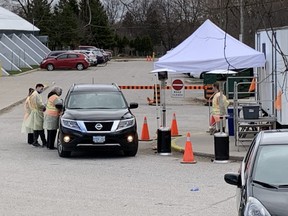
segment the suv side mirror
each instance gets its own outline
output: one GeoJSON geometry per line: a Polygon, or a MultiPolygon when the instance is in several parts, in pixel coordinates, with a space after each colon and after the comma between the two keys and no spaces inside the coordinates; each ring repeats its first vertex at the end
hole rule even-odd
{"type": "Polygon", "coordinates": [[[63,110],[64,106],[62,98],[60,103],[59,101],[59,103],[55,104],[55,107],[59,110],[63,110]]]}
{"type": "Polygon", "coordinates": [[[129,108],[132,109],[138,108],[138,103],[130,103],[129,108]]]}

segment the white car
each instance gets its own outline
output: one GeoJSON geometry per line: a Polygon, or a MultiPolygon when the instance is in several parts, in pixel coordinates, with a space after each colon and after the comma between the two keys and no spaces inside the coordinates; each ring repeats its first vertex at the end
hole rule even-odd
{"type": "Polygon", "coordinates": [[[87,56],[91,66],[97,66],[98,62],[97,63],[97,58],[93,51],[91,50],[74,50],[74,52],[77,52],[85,54],[87,56]]]}

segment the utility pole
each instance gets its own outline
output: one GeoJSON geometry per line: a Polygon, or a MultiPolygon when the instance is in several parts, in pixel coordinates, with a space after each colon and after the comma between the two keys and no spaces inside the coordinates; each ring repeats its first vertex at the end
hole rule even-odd
{"type": "Polygon", "coordinates": [[[244,23],[243,8],[243,0],[240,0],[240,32],[239,39],[242,43],[244,40],[244,23]]]}
{"type": "Polygon", "coordinates": [[[34,21],[35,23],[34,17],[32,21],[33,23],[33,37],[34,35],[34,21]]]}

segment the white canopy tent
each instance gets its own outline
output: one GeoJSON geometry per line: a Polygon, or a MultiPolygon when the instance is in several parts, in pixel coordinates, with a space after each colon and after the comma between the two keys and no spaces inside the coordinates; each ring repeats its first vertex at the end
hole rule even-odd
{"type": "Polygon", "coordinates": [[[206,20],[195,32],[176,47],[170,51],[154,63],[154,69],[167,68],[175,71],[179,73],[202,73],[203,71],[235,69],[240,69],[256,67],[263,67],[265,64],[265,58],[264,54],[255,50],[229,35],[209,20],[206,20]]]}

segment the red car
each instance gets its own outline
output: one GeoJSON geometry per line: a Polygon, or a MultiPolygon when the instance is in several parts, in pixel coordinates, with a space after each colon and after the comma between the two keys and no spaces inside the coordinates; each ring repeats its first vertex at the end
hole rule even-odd
{"type": "Polygon", "coordinates": [[[87,58],[84,54],[78,53],[74,53],[68,52],[70,53],[65,53],[61,54],[56,57],[47,59],[43,59],[43,60],[40,65],[40,68],[45,69],[46,69],[49,71],[51,71],[55,69],[74,69],[81,70],[85,69],[89,67],[89,63],[87,58]]]}

